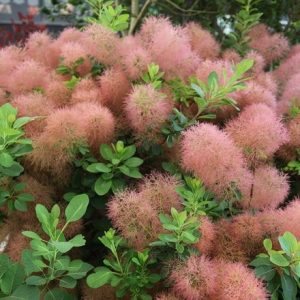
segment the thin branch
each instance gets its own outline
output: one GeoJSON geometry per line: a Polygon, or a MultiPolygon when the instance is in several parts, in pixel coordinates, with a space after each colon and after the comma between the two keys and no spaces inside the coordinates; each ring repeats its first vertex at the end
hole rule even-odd
{"type": "Polygon", "coordinates": [[[139,14],[139,0],[131,0],[131,19],[129,33],[130,35],[133,31],[139,14]]]}
{"type": "Polygon", "coordinates": [[[137,25],[143,16],[146,10],[150,4],[152,0],[147,0],[143,6],[137,17],[135,18],[134,23],[131,19],[131,24],[129,32],[129,35],[133,34],[134,30],[135,30],[137,25]]]}
{"type": "Polygon", "coordinates": [[[166,2],[175,8],[183,13],[190,14],[195,14],[193,15],[202,14],[214,14],[218,12],[216,11],[209,11],[193,10],[192,8],[194,5],[189,9],[183,9],[183,8],[179,6],[175,3],[170,0],[165,0],[165,2],[166,2]]]}

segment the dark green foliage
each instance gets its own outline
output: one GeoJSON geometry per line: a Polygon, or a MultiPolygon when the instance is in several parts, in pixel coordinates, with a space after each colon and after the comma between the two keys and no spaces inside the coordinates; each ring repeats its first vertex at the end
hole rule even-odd
{"type": "Polygon", "coordinates": [[[32,142],[30,139],[24,138],[25,133],[23,127],[27,124],[35,120],[37,118],[29,117],[25,117],[17,118],[18,111],[8,103],[0,106],[0,206],[7,205],[10,212],[14,210],[23,211],[27,211],[27,202],[35,200],[33,196],[26,193],[22,193],[26,186],[22,183],[17,183],[14,178],[20,176],[24,169],[20,162],[21,157],[32,151],[32,142]]]}
{"type": "Polygon", "coordinates": [[[107,194],[111,189],[114,194],[115,193],[125,188],[126,181],[126,177],[138,179],[142,178],[142,175],[139,170],[139,166],[143,165],[143,160],[139,158],[134,156],[136,152],[136,147],[133,145],[128,146],[124,146],[124,143],[122,141],[118,141],[115,145],[110,146],[106,144],[102,144],[100,148],[100,153],[105,162],[95,162],[87,166],[86,169],[89,172],[95,174],[102,174],[97,179],[94,184],[94,190],[98,196],[102,196],[107,194]]]}
{"type": "Polygon", "coordinates": [[[255,7],[262,0],[235,0],[241,5],[241,9],[234,17],[234,30],[229,36],[228,44],[237,50],[238,53],[244,56],[249,49],[249,44],[250,38],[248,35],[250,31],[254,26],[258,24],[263,14],[258,11],[255,7]]]}
{"type": "Polygon", "coordinates": [[[21,263],[14,263],[4,254],[0,254],[1,275],[0,278],[0,289],[3,295],[8,295],[8,299],[35,299],[39,300],[41,296],[47,299],[75,299],[75,297],[65,291],[65,288],[70,289],[76,286],[78,280],[84,278],[92,268],[91,264],[86,263],[79,259],[72,260],[66,253],[75,247],[80,247],[84,246],[86,241],[83,235],[79,234],[68,240],[65,237],[64,232],[70,224],[79,220],[83,217],[86,211],[89,201],[87,195],[79,195],[71,199],[65,211],[65,217],[66,221],[61,230],[58,226],[60,218],[60,208],[56,203],[49,212],[44,205],[40,204],[36,205],[36,215],[41,225],[42,230],[47,237],[47,239],[42,238],[41,235],[33,231],[23,231],[22,234],[31,240],[30,245],[31,249],[27,249],[23,250],[21,263]],[[53,284],[56,284],[57,288],[53,288],[53,284]]]}
{"type": "Polygon", "coordinates": [[[268,289],[272,296],[272,299],[295,300],[297,299],[297,292],[300,282],[300,244],[292,233],[287,232],[278,238],[282,250],[277,251],[272,248],[272,242],[269,238],[264,240],[264,246],[268,254],[263,253],[259,254],[251,263],[251,266],[255,267],[255,272],[257,276],[267,282],[268,289]]]}
{"type": "Polygon", "coordinates": [[[189,256],[190,252],[190,246],[198,242],[199,240],[200,234],[199,230],[200,224],[198,217],[192,215],[188,215],[187,211],[178,212],[175,208],[171,208],[171,216],[163,214],[159,215],[160,220],[164,229],[170,232],[158,235],[158,240],[150,244],[150,246],[155,247],[167,247],[173,249],[177,252],[180,257],[185,257],[189,256]]]}
{"type": "Polygon", "coordinates": [[[148,294],[147,290],[153,287],[153,285],[161,279],[160,275],[150,271],[151,267],[156,261],[150,257],[148,248],[141,252],[137,252],[127,247],[124,239],[116,235],[115,230],[111,229],[99,239],[104,246],[110,250],[112,257],[102,261],[105,266],[96,268],[94,273],[88,276],[87,281],[88,285],[92,288],[97,288],[107,284],[109,284],[115,288],[117,297],[122,297],[129,293],[131,295],[131,299],[137,300],[139,299],[143,300],[152,299],[152,297],[148,294]]]}

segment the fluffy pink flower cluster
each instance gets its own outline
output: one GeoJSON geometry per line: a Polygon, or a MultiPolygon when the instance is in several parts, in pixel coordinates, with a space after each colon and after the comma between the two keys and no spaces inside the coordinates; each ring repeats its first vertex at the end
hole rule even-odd
{"type": "Polygon", "coordinates": [[[115,196],[108,204],[108,215],[112,221],[114,227],[118,229],[131,245],[140,250],[145,248],[151,242],[155,241],[159,235],[163,230],[162,226],[158,217],[159,213],[169,213],[171,207],[180,209],[181,205],[179,197],[175,191],[176,187],[179,183],[177,178],[162,174],[154,173],[145,179],[136,191],[129,191],[122,192],[115,196]]]}
{"type": "Polygon", "coordinates": [[[248,299],[246,300],[268,299],[268,296],[262,283],[255,277],[253,273],[240,263],[234,263],[221,260],[210,260],[203,256],[197,257],[192,255],[185,263],[183,266],[179,264],[178,268],[173,271],[170,278],[174,283],[174,293],[186,300],[237,300],[248,299]]]}

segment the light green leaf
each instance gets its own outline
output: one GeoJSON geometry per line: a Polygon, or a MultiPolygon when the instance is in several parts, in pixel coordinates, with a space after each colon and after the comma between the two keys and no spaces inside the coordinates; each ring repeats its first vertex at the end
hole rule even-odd
{"type": "Polygon", "coordinates": [[[13,128],[17,129],[20,128],[25,125],[29,123],[30,122],[34,121],[37,118],[31,117],[20,117],[22,118],[18,118],[15,122],[14,121],[13,128]]]}
{"type": "Polygon", "coordinates": [[[0,154],[0,165],[1,165],[6,168],[8,168],[12,166],[14,162],[14,161],[12,157],[9,153],[8,153],[5,152],[0,154]]]}
{"type": "Polygon", "coordinates": [[[263,242],[263,244],[266,250],[268,251],[272,250],[272,241],[269,239],[265,239],[263,242]]]}
{"type": "Polygon", "coordinates": [[[41,240],[41,237],[36,233],[32,231],[23,231],[22,234],[27,237],[33,239],[41,240]]]}
{"type": "Polygon", "coordinates": [[[79,234],[77,235],[70,240],[69,239],[69,243],[73,243],[71,244],[75,247],[80,247],[85,245],[86,241],[83,235],[81,234],[79,234]]]}
{"type": "Polygon", "coordinates": [[[109,191],[112,185],[112,181],[110,180],[103,180],[100,176],[95,183],[95,184],[94,188],[96,193],[100,196],[106,195],[109,191]]]}
{"type": "Polygon", "coordinates": [[[47,282],[45,278],[40,276],[31,276],[26,279],[26,284],[29,285],[40,286],[46,284],[46,282],[47,282]]]}
{"type": "Polygon", "coordinates": [[[131,168],[134,167],[138,167],[143,164],[143,160],[137,157],[132,157],[125,161],[125,165],[131,168]]]}
{"type": "Polygon", "coordinates": [[[77,283],[77,282],[78,281],[73,278],[68,276],[64,276],[59,282],[59,286],[64,288],[68,288],[71,289],[75,287],[77,283]]]}
{"type": "Polygon", "coordinates": [[[89,287],[94,288],[98,288],[104,285],[109,283],[112,277],[112,273],[111,272],[108,268],[104,267],[99,267],[96,272],[92,274],[87,277],[87,283],[89,287]]]}
{"type": "Polygon", "coordinates": [[[273,253],[273,250],[270,254],[270,261],[276,265],[283,267],[289,266],[289,261],[281,254],[275,251],[273,253]]]}
{"type": "Polygon", "coordinates": [[[292,254],[293,253],[297,251],[298,246],[298,242],[296,238],[293,234],[289,232],[285,232],[282,237],[281,235],[278,239],[282,249],[288,254],[291,256],[292,254]]]}
{"type": "Polygon", "coordinates": [[[82,218],[86,212],[89,202],[89,198],[86,194],[82,194],[74,197],[69,203],[65,211],[66,218],[67,222],[75,222],[82,218]]]}
{"type": "Polygon", "coordinates": [[[94,163],[90,165],[85,169],[89,172],[92,173],[107,173],[111,172],[111,168],[107,167],[105,164],[101,163],[94,163]]]}
{"type": "Polygon", "coordinates": [[[111,148],[110,146],[106,144],[102,144],[100,147],[100,153],[102,157],[106,160],[110,161],[113,157],[113,153],[111,148]]]}

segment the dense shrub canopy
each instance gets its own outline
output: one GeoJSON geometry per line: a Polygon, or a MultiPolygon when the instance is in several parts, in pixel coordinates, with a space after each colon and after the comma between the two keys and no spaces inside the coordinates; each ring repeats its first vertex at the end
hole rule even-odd
{"type": "Polygon", "coordinates": [[[74,299],[115,299],[115,294],[124,299],[198,299],[247,300],[268,299],[270,292],[280,299],[296,299],[299,276],[299,261],[291,259],[299,253],[300,227],[300,202],[298,198],[300,166],[299,158],[300,132],[299,80],[300,46],[290,46],[286,38],[262,24],[253,25],[249,30],[247,39],[237,47],[224,51],[213,35],[194,22],[175,27],[167,17],[149,17],[134,35],[122,37],[104,25],[93,23],[80,30],[68,27],[56,39],[45,33],[33,33],[23,47],[11,46],[0,50],[0,192],[2,220],[1,237],[7,244],[0,258],[5,266],[0,284],[1,296],[35,295],[25,299],[74,299]],[[10,268],[15,268],[18,275],[12,288],[7,288],[10,268]],[[252,263],[250,268],[249,264],[260,252],[266,252],[252,263]],[[273,276],[262,276],[269,271],[273,276]]]}

